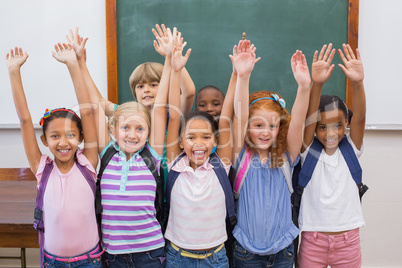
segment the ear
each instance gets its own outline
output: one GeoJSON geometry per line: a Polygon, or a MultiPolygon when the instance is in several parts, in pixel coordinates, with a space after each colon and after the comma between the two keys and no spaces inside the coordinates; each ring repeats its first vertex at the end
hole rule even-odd
{"type": "Polygon", "coordinates": [[[184,147],[182,139],[180,137],[179,141],[179,145],[180,149],[184,149],[184,147]]]}
{"type": "Polygon", "coordinates": [[[83,133],[80,133],[79,142],[80,145],[84,139],[83,137],[83,133]]]}
{"type": "Polygon", "coordinates": [[[44,146],[48,147],[48,144],[45,136],[43,135],[40,136],[42,142],[44,145],[44,146]]]}
{"type": "Polygon", "coordinates": [[[116,134],[115,131],[116,133],[115,128],[113,125],[110,125],[109,130],[110,128],[110,132],[115,138],[116,136],[116,134]]]}

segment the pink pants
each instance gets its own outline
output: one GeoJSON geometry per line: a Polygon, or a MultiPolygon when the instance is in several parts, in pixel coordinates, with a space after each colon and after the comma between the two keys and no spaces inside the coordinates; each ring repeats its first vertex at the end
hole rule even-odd
{"type": "Polygon", "coordinates": [[[298,259],[299,268],[325,268],[329,265],[333,268],[357,268],[361,267],[361,253],[359,229],[355,229],[338,235],[328,235],[317,232],[309,232],[303,231],[301,235],[301,241],[298,259]]]}

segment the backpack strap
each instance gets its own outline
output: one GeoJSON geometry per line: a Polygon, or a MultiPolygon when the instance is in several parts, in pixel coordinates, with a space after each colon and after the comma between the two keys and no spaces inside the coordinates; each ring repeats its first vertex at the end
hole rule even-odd
{"type": "Polygon", "coordinates": [[[360,200],[364,194],[368,189],[368,186],[364,185],[362,182],[362,169],[355,153],[352,146],[351,145],[348,141],[346,136],[344,136],[339,144],[339,147],[345,160],[347,164],[353,179],[358,187],[360,200]]]}
{"type": "Polygon", "coordinates": [[[214,153],[210,155],[209,163],[213,165],[213,168],[215,173],[218,178],[224,192],[225,196],[225,200],[227,213],[227,217],[232,226],[236,226],[237,220],[235,213],[235,208],[232,188],[227,174],[225,169],[223,166],[221,161],[219,157],[216,153],[214,153]]]}
{"type": "Polygon", "coordinates": [[[50,174],[53,168],[53,162],[46,164],[42,175],[40,183],[37,190],[36,205],[34,212],[34,223],[33,225],[34,229],[38,231],[38,241],[40,249],[40,267],[42,267],[44,260],[44,233],[43,210],[43,204],[44,194],[50,174]]]}
{"type": "Polygon", "coordinates": [[[153,175],[155,179],[156,183],[155,202],[154,203],[156,211],[156,218],[160,224],[162,223],[163,219],[164,209],[163,211],[164,195],[164,183],[163,176],[161,176],[158,172],[158,168],[155,160],[148,148],[146,146],[140,151],[139,155],[140,154],[147,167],[151,172],[153,175]]]}
{"type": "Polygon", "coordinates": [[[86,180],[91,188],[92,192],[93,190],[94,197],[96,197],[96,181],[95,181],[87,167],[82,165],[76,161],[76,165],[80,171],[83,175],[86,180]]]}
{"type": "Polygon", "coordinates": [[[177,158],[172,165],[170,170],[168,174],[166,185],[166,194],[167,210],[168,214],[169,212],[170,205],[171,193],[172,189],[175,182],[177,178],[180,173],[176,171],[173,170],[173,168],[177,163],[179,161],[185,156],[185,153],[181,153],[177,158]]]}
{"type": "Polygon", "coordinates": [[[101,222],[101,214],[103,210],[102,208],[101,199],[101,178],[106,167],[110,161],[111,159],[117,152],[117,151],[112,144],[106,151],[100,160],[100,166],[97,177],[96,185],[95,206],[95,210],[97,217],[98,227],[100,230],[101,222]]]}
{"type": "Polygon", "coordinates": [[[252,152],[246,148],[241,159],[238,165],[238,169],[236,173],[233,189],[234,195],[237,200],[239,198],[240,190],[243,184],[249,168],[250,166],[250,161],[252,156],[252,152]]]}

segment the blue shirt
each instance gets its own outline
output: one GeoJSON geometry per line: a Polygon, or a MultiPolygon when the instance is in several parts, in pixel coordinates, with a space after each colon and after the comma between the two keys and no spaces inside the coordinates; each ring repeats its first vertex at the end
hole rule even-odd
{"type": "MultiPolygon", "coordinates": [[[[257,153],[254,153],[250,162],[250,166],[242,187],[240,191],[239,198],[236,204],[237,217],[238,221],[233,232],[234,236],[237,240],[245,249],[254,254],[263,255],[268,255],[275,254],[289,245],[299,233],[298,228],[293,224],[292,219],[290,192],[281,168],[269,168],[270,162],[262,164],[257,153]]],[[[287,159],[292,169],[298,162],[300,157],[296,159],[295,163],[291,163],[290,155],[286,153],[287,159]]],[[[238,157],[240,160],[245,151],[244,146],[238,157]]],[[[235,169],[237,170],[240,161],[237,161],[235,169]]]]}

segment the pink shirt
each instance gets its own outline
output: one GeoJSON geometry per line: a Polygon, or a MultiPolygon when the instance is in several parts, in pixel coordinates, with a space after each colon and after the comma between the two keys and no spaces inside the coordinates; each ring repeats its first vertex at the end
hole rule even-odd
{"type": "MultiPolygon", "coordinates": [[[[43,154],[40,161],[36,176],[39,185],[45,165],[49,163],[53,162],[53,168],[50,175],[44,195],[44,201],[43,214],[45,233],[44,231],[45,240],[44,247],[46,251],[54,255],[69,257],[81,254],[88,251],[96,246],[99,240],[94,205],[94,195],[92,190],[87,181],[75,164],[67,174],[62,174],[55,163],[47,155],[43,154]]],[[[86,166],[92,175],[94,180],[96,180],[96,172],[86,157],[82,154],[82,150],[78,150],[76,154],[78,161],[81,165],[86,166]]]]}
{"type": "MultiPolygon", "coordinates": [[[[180,173],[172,189],[171,196],[169,218],[165,238],[182,248],[195,250],[215,247],[221,244],[227,240],[226,227],[225,221],[226,215],[226,210],[225,195],[211,164],[208,163],[209,159],[201,166],[194,170],[189,166],[189,159],[185,155],[172,169],[180,173]]],[[[230,166],[224,165],[226,172],[229,172],[230,166]]],[[[174,161],[167,167],[170,170],[174,161]]]]}

